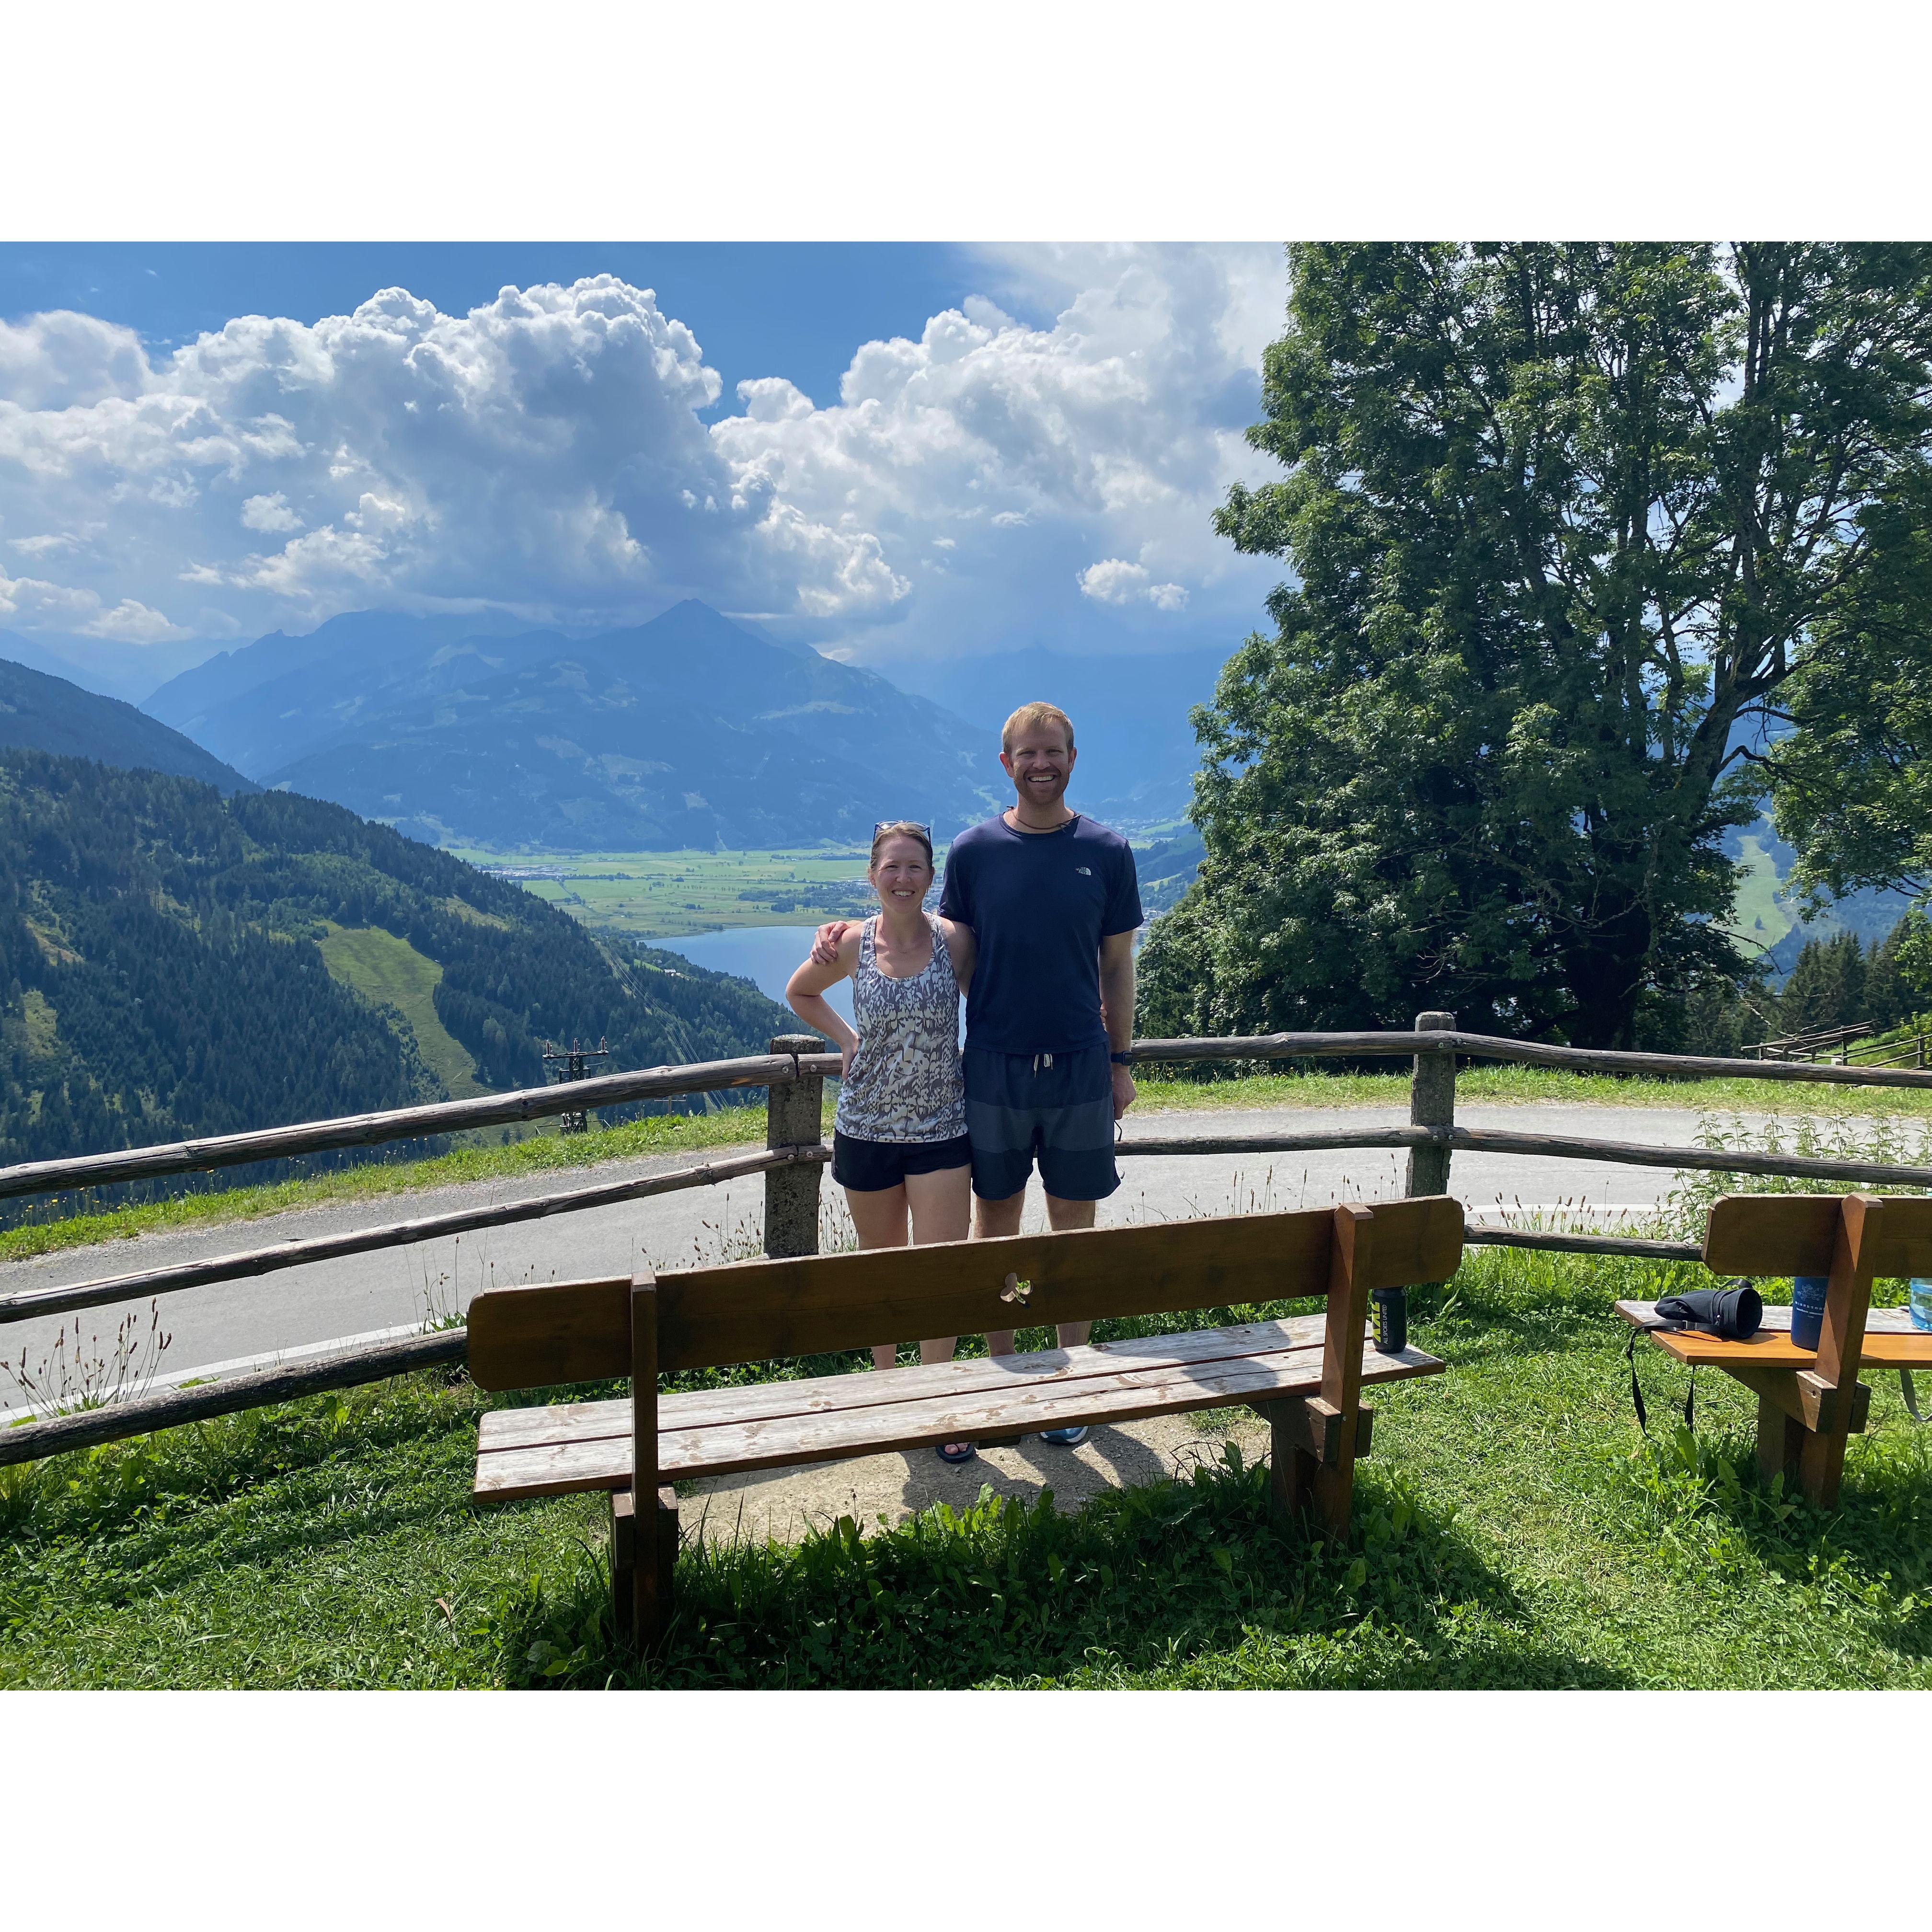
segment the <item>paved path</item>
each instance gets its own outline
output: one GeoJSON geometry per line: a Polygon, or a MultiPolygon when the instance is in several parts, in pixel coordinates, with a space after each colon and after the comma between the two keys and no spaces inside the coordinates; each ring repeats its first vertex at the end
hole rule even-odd
{"type": "MultiPolygon", "coordinates": [[[[763,1196],[761,1176],[723,1186],[286,1270],[262,1279],[185,1291],[162,1300],[163,1326],[173,1337],[162,1362],[162,1382],[346,1337],[414,1327],[430,1316],[458,1311],[487,1285],[628,1272],[643,1258],[661,1269],[758,1251],[763,1196]]],[[[1359,1150],[1274,1156],[1150,1156],[1123,1162],[1124,1186],[1102,1209],[1102,1224],[1399,1197],[1406,1154],[1402,1150],[1359,1150]]],[[[0,1293],[51,1286],[437,1213],[482,1200],[505,1201],[569,1186],[572,1177],[553,1172],[370,1202],[352,1202],[207,1229],[160,1233],[0,1267],[0,1293]]],[[[1518,1205],[1646,1210],[1672,1185],[1670,1171],[1538,1158],[1458,1154],[1452,1186],[1477,1216],[1518,1205]]],[[[1690,1112],[1529,1103],[1461,1108],[1461,1123],[1677,1145],[1692,1142],[1698,1117],[1690,1112]]],[[[1134,1112],[1129,1132],[1160,1138],[1405,1124],[1406,1108],[1134,1112]]],[[[38,1368],[52,1352],[62,1320],[44,1318],[0,1328],[0,1360],[38,1368]]],[[[76,1318],[87,1354],[112,1355],[118,1324],[130,1313],[146,1331],[148,1306],[97,1308],[64,1318],[70,1358],[76,1318]]],[[[669,1171],[692,1157],[675,1154],[595,1169],[598,1180],[669,1171]]],[[[0,1412],[20,1401],[13,1382],[0,1372],[0,1412]]],[[[1036,1183],[1028,1225],[1040,1220],[1036,1183]]]]}

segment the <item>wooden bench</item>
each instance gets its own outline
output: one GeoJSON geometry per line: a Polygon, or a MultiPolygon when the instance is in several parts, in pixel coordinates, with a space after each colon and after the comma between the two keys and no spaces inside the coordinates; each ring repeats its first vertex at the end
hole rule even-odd
{"type": "Polygon", "coordinates": [[[482,1418],[473,1496],[489,1504],[601,1489],[611,1492],[613,1570],[620,1622],[645,1645],[656,1640],[668,1616],[677,1524],[673,1481],[1234,1404],[1253,1405],[1271,1424],[1273,1506],[1295,1514],[1310,1505],[1331,1532],[1347,1524],[1355,1458],[1368,1448],[1371,1416],[1359,1403],[1360,1386],[1440,1372],[1443,1363],[1415,1349],[1364,1356],[1365,1318],[1372,1291],[1448,1279],[1461,1259],[1463,1210],[1454,1198],[1435,1198],[737,1264],[676,1273],[488,1290],[470,1305],[469,1372],[486,1390],[519,1390],[629,1376],[630,1399],[497,1411],[482,1418]],[[997,1358],[682,1393],[662,1393],[659,1378],[675,1372],[854,1349],[882,1340],[1324,1294],[1326,1315],[997,1358]]]}
{"type": "Polygon", "coordinates": [[[1720,1276],[1828,1276],[1829,1286],[1818,1348],[1801,1349],[1790,1339],[1789,1308],[1766,1308],[1764,1327],[1747,1342],[1725,1341],[1697,1331],[1658,1330],[1654,1303],[1619,1300],[1617,1311],[1677,1360],[1719,1368],[1758,1394],[1757,1456],[1766,1480],[1780,1474],[1821,1508],[1836,1504],[1848,1434],[1864,1430],[1870,1393],[1858,1379],[1862,1366],[1932,1367],[1932,1334],[1912,1329],[1904,1311],[1870,1310],[1873,1280],[1932,1275],[1932,1199],[1897,1197],[1747,1195],[1723,1197],[1710,1209],[1702,1250],[1703,1265],[1720,1276]]]}

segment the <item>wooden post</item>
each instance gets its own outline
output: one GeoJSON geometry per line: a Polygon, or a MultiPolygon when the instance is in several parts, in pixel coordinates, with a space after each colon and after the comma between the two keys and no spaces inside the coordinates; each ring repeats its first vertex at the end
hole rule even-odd
{"type": "MultiPolygon", "coordinates": [[[[1411,1125],[1433,1128],[1453,1128],[1455,1116],[1455,1055],[1444,1053],[1416,1055],[1412,1062],[1411,1125]]],[[[1407,1198],[1445,1195],[1449,1192],[1451,1149],[1447,1145],[1432,1144],[1412,1148],[1408,1154],[1406,1187],[1407,1198]]],[[[1378,1348],[1398,1353],[1407,1343],[1407,1290],[1397,1286],[1376,1292],[1378,1348]]],[[[1417,1015],[1414,1029],[1419,1033],[1455,1030],[1456,1016],[1445,1011],[1425,1011],[1417,1015]]]]}
{"type": "Polygon", "coordinates": [[[1842,1201],[1814,1371],[1819,1383],[1838,1393],[1829,1429],[1808,1431],[1801,1449],[1799,1474],[1807,1496],[1819,1507],[1830,1509],[1837,1502],[1868,1315],[1873,1272],[1873,1258],[1885,1210],[1882,1198],[1847,1195],[1842,1201]]]}
{"type": "MultiPolygon", "coordinates": [[[[670,1607],[669,1592],[664,1586],[664,1532],[658,1475],[658,1342],[655,1275],[646,1265],[634,1276],[630,1301],[633,1422],[632,1639],[640,1650],[649,1650],[661,1639],[670,1607]]],[[[614,1511],[614,1534],[619,1521],[614,1511]]]]}
{"type": "Polygon", "coordinates": [[[1320,1401],[1334,1439],[1334,1450],[1315,1465],[1310,1481],[1312,1501],[1329,1534],[1337,1538],[1346,1534],[1351,1510],[1367,1296],[1365,1288],[1373,1234],[1373,1212],[1366,1208],[1345,1204],[1335,1208],[1320,1401]]]}
{"type": "MultiPolygon", "coordinates": [[[[768,1257],[785,1258],[818,1253],[822,1162],[794,1164],[767,1172],[765,1180],[764,1252],[768,1257]]],[[[823,1078],[812,1074],[767,1089],[767,1148],[822,1144],[823,1078]]],[[[808,1055],[826,1051],[826,1042],[814,1034],[774,1036],[768,1049],[773,1054],[808,1055]]]]}

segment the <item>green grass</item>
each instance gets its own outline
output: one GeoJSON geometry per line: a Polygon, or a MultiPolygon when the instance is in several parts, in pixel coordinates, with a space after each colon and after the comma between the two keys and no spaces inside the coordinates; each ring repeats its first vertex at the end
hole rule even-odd
{"type": "MultiPolygon", "coordinates": [[[[1891,1382],[1876,1377],[1870,1432],[1852,1441],[1841,1504],[1826,1514],[1760,1485],[1752,1466],[1750,1397],[1720,1377],[1700,1378],[1697,1430],[1635,1430],[1613,1298],[1657,1293],[1670,1270],[1495,1250],[1472,1253],[1450,1288],[1415,1296],[1417,1339],[1449,1360],[1449,1374],[1378,1390],[1375,1456],[1361,1466],[1352,1535],[1334,1550],[1269,1525],[1261,1473],[1228,1454],[1182,1483],[1112,1492],[1067,1515],[1048,1498],[931,1511],[886,1532],[844,1521],[798,1543],[686,1548],[680,1559],[680,1612],[663,1657],[640,1670],[614,1646],[606,1618],[600,1502],[578,1497],[476,1513],[466,1500],[481,1398],[460,1382],[422,1376],[341,1399],[319,1398],[0,1474],[0,1684],[10,1686],[970,1685],[1568,1688],[1932,1686],[1932,1432],[1910,1427],[1891,1382]]],[[[1654,1418],[1681,1403],[1685,1371],[1653,1352],[1641,1361],[1654,1418]]]]}
{"type": "MultiPolygon", "coordinates": [[[[1906,1114],[1932,1117],[1932,1088],[1920,1090],[1743,1078],[1678,1080],[1573,1074],[1556,1070],[1503,1064],[1462,1066],[1456,1090],[1460,1103],[1552,1102],[1772,1114],[1906,1114]]],[[[1140,1090],[1136,1112],[1259,1107],[1334,1107],[1407,1106],[1410,1076],[1406,1064],[1400,1072],[1367,1074],[1326,1072],[1269,1074],[1210,1081],[1161,1077],[1148,1067],[1135,1070],[1140,1090]]]]}
{"type": "Polygon", "coordinates": [[[573,875],[562,880],[525,880],[524,887],[590,925],[648,939],[755,926],[812,924],[825,917],[863,912],[872,902],[866,882],[867,854],[860,848],[826,847],[760,851],[695,850],[599,854],[502,853],[454,847],[454,855],[474,864],[552,866],[573,875]]]}
{"type": "Polygon", "coordinates": [[[434,993],[442,976],[442,965],[416,950],[407,940],[380,927],[350,928],[324,921],[325,935],[318,946],[330,976],[353,987],[372,1002],[391,1005],[400,1010],[411,1028],[424,1062],[440,1077],[452,1100],[467,1098],[488,1091],[477,1079],[472,1055],[445,1028],[434,1005],[434,993]]]}

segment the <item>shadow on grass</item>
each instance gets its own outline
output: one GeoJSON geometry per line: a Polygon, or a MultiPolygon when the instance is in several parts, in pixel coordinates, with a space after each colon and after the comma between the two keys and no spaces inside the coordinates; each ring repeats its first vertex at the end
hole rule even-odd
{"type": "Polygon", "coordinates": [[[1268,1520],[1265,1467],[1245,1464],[1232,1444],[1180,1479],[1103,1493],[1075,1515],[1057,1511],[1049,1490],[1031,1504],[990,1492],[964,1511],[940,1503],[893,1528],[864,1537],[849,1516],[793,1544],[687,1541],[679,1560],[677,1612],[659,1654],[640,1664],[614,1641],[605,1552],[586,1543],[565,1574],[532,1577],[504,1607],[501,1670],[511,1684],[577,1688],[936,1688],[990,1684],[1113,1686],[1155,1677],[1163,1684],[1344,1687],[1497,1684],[1612,1688],[1628,1681],[1538,1636],[1532,1612],[1446,1516],[1421,1506],[1400,1482],[1364,1472],[1352,1536],[1335,1549],[1268,1520]]]}

